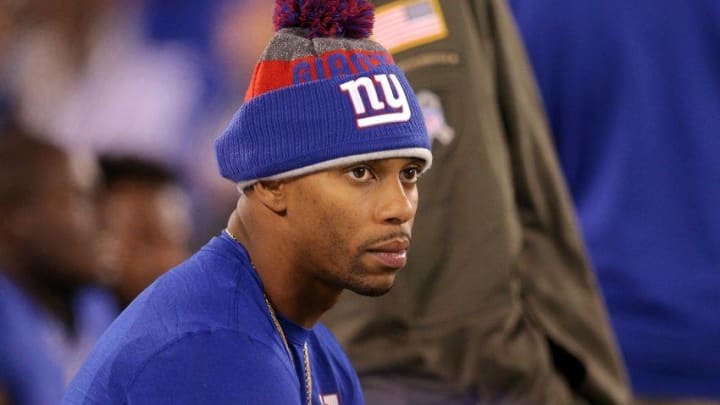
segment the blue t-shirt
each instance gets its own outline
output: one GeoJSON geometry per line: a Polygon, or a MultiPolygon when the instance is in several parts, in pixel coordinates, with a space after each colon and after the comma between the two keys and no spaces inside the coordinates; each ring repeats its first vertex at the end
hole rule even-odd
{"type": "Polygon", "coordinates": [[[279,316],[295,361],[290,360],[281,337],[273,322],[265,301],[261,281],[252,267],[246,250],[224,233],[213,239],[190,259],[161,277],[140,295],[119,317],[103,336],[67,392],[63,403],[68,404],[300,404],[306,405],[305,373],[303,358],[303,344],[308,344],[312,375],[314,404],[362,404],[363,400],[357,377],[349,361],[329,331],[320,324],[307,330],[279,316]]]}
{"type": "Polygon", "coordinates": [[[75,321],[75,336],[70,336],[64,325],[13,283],[0,274],[0,386],[10,397],[12,404],[55,405],[61,400],[65,387],[87,356],[103,332],[110,324],[118,312],[111,296],[101,290],[92,288],[82,290],[77,293],[73,302],[75,321]]]}
{"type": "Polygon", "coordinates": [[[607,0],[586,2],[574,0],[512,0],[517,19],[528,48],[555,135],[558,154],[579,213],[583,231],[636,394],[653,397],[720,397],[720,188],[720,22],[720,0],[607,0]]]}

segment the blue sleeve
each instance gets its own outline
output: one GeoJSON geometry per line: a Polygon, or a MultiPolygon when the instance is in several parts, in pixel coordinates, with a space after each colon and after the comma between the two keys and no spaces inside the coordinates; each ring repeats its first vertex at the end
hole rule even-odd
{"type": "Polygon", "coordinates": [[[239,332],[230,330],[215,330],[187,335],[169,345],[146,362],[128,387],[125,403],[129,405],[148,404],[264,404],[273,405],[300,404],[300,393],[297,378],[280,356],[267,344],[239,332]]]}

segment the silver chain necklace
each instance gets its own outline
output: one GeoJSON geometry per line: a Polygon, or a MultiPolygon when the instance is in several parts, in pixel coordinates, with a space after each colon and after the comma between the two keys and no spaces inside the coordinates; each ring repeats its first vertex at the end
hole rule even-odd
{"type": "MultiPolygon", "coordinates": [[[[273,307],[264,291],[263,290],[263,295],[269,314],[277,332],[280,336],[290,360],[291,364],[295,367],[295,364],[289,344],[283,329],[277,317],[273,307]]],[[[310,365],[310,361],[308,345],[306,340],[303,346],[303,358],[305,379],[307,398],[307,404],[312,405],[312,375],[310,365]]],[[[241,244],[234,234],[226,228],[225,231],[233,240],[239,244],[241,244]]],[[[254,264],[250,261],[251,266],[256,270],[254,264]]]]}
{"type": "MultiPolygon", "coordinates": [[[[304,342],[303,347],[303,359],[304,365],[307,400],[308,405],[312,405],[312,376],[310,366],[309,350],[307,342],[304,342]]],[[[288,341],[285,335],[282,327],[268,298],[264,294],[264,298],[269,312],[276,329],[280,336],[286,349],[288,355],[294,368],[294,362],[288,341]]]]}

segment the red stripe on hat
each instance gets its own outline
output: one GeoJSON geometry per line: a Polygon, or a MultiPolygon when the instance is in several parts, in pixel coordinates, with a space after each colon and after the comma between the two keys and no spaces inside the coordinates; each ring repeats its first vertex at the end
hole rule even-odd
{"type": "Polygon", "coordinates": [[[244,101],[246,102],[255,97],[265,93],[279,88],[288,86],[292,84],[292,77],[290,73],[289,66],[290,62],[282,61],[263,61],[256,65],[248,88],[246,92],[244,101]]]}
{"type": "Polygon", "coordinates": [[[262,61],[256,65],[245,97],[246,101],[270,91],[289,86],[319,80],[346,75],[352,75],[366,71],[378,66],[394,64],[392,57],[387,51],[343,50],[327,52],[319,56],[310,56],[289,61],[271,60],[262,61]]]}

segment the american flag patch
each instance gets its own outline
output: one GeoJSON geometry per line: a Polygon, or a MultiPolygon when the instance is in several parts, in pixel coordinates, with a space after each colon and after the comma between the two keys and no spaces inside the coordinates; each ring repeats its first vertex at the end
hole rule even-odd
{"type": "Polygon", "coordinates": [[[448,34],[447,28],[440,5],[438,0],[405,0],[396,1],[376,9],[373,39],[393,53],[445,38],[448,34]]]}

